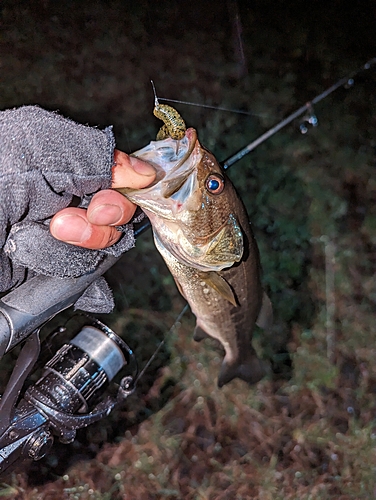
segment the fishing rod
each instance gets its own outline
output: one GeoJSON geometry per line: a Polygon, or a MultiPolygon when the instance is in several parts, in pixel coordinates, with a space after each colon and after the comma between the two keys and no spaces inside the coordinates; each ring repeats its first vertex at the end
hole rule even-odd
{"type": "Polygon", "coordinates": [[[317,120],[313,112],[313,106],[324,99],[339,88],[346,85],[350,87],[354,84],[354,77],[363,72],[369,69],[376,64],[376,58],[372,58],[357,70],[342,78],[330,87],[309,101],[276,125],[263,134],[258,138],[247,145],[237,153],[226,160],[223,165],[224,169],[226,169],[238,161],[272,136],[291,122],[305,113],[309,113],[308,121],[314,126],[317,125],[317,120]]]}
{"type": "MultiPolygon", "coordinates": [[[[44,366],[41,378],[27,390],[18,402],[20,394],[26,380],[39,356],[41,349],[39,334],[40,328],[57,314],[74,304],[91,284],[118,261],[119,257],[106,256],[94,272],[75,278],[60,278],[37,275],[0,299],[0,358],[18,344],[24,343],[0,401],[0,474],[6,472],[10,466],[25,458],[38,460],[47,454],[56,435],[64,444],[74,441],[77,430],[105,417],[135,390],[136,385],[188,308],[187,304],[183,309],[166,335],[140,373],[138,371],[135,355],[128,345],[111,329],[95,318],[88,319],[80,332],[60,348],[44,366]],[[116,396],[106,395],[106,388],[124,368],[128,371],[117,386],[116,396]]],[[[313,106],[343,85],[351,85],[355,76],[362,71],[370,69],[376,62],[374,57],[358,70],[343,78],[307,103],[223,163],[224,168],[228,168],[299,116],[308,112],[310,125],[317,126],[317,119],[313,112],[313,106]]],[[[136,238],[151,224],[145,219],[135,230],[136,238]]],[[[58,335],[66,331],[66,327],[59,327],[51,336],[58,335]]]]}
{"type": "MultiPolygon", "coordinates": [[[[307,102],[295,111],[246,146],[238,152],[227,159],[221,164],[225,170],[238,161],[268,139],[290,123],[305,113],[309,113],[307,121],[313,126],[317,126],[318,122],[313,110],[313,106],[327,97],[339,88],[343,86],[353,87],[355,76],[369,69],[376,64],[376,57],[368,61],[359,68],[348,75],[342,78],[324,91],[316,96],[311,100],[307,102]]],[[[252,113],[220,107],[216,109],[214,106],[202,105],[185,101],[181,101],[158,97],[159,100],[191,105],[207,107],[213,109],[251,115],[252,113]]],[[[301,127],[302,134],[308,129],[301,127]]]]}
{"type": "MultiPolygon", "coordinates": [[[[22,285],[5,296],[0,302],[0,357],[29,336],[34,331],[58,313],[74,304],[88,286],[117,262],[118,257],[107,256],[94,272],[75,279],[61,279],[40,275],[28,280],[22,285]],[[35,293],[44,300],[36,303],[34,297],[35,293]]],[[[376,57],[368,61],[357,70],[342,78],[267,131],[222,163],[224,169],[228,168],[295,119],[305,113],[309,113],[308,121],[312,126],[317,126],[317,119],[313,112],[313,105],[324,99],[340,87],[346,85],[352,86],[354,82],[354,77],[364,71],[368,70],[376,64],[376,57]]],[[[135,230],[136,238],[150,226],[148,219],[144,219],[135,230]]],[[[158,100],[168,100],[159,96],[158,100]]]]}
{"type": "MultiPolygon", "coordinates": [[[[342,78],[325,90],[303,105],[235,154],[230,157],[221,164],[224,169],[227,169],[252,151],[257,147],[290,123],[302,115],[307,114],[305,121],[315,128],[318,124],[318,120],[314,112],[313,106],[327,97],[342,86],[352,87],[354,84],[354,78],[359,74],[369,69],[376,64],[376,58],[372,58],[359,68],[348,75],[342,78]]],[[[179,314],[174,323],[145,365],[142,371],[137,377],[136,382],[140,379],[166,341],[173,331],[176,326],[188,309],[187,303],[179,314]]],[[[253,113],[221,107],[202,105],[190,102],[159,97],[157,98],[154,83],[152,83],[154,93],[156,100],[203,107],[221,111],[234,112],[247,115],[255,115],[253,113]]],[[[139,228],[140,233],[149,228],[150,223],[147,218],[139,228]]],[[[303,134],[308,130],[304,123],[300,125],[300,129],[303,134]]]]}
{"type": "MultiPolygon", "coordinates": [[[[340,79],[335,83],[296,110],[239,151],[221,163],[222,166],[225,170],[237,162],[290,123],[305,113],[307,114],[307,122],[314,127],[318,125],[318,121],[314,111],[313,106],[327,97],[341,87],[345,86],[352,87],[354,84],[354,78],[359,74],[372,68],[376,63],[376,57],[368,61],[359,68],[346,76],[340,79]]],[[[193,106],[198,106],[215,110],[235,113],[253,116],[260,116],[253,113],[240,110],[223,107],[219,107],[203,104],[194,103],[186,101],[160,97],[156,97],[160,101],[170,102],[193,106]]],[[[139,225],[137,230],[139,235],[151,226],[147,218],[139,225]]],[[[303,123],[300,127],[302,134],[307,132],[307,127],[303,123]]],[[[155,96],[156,98],[155,88],[152,81],[155,96]]]]}

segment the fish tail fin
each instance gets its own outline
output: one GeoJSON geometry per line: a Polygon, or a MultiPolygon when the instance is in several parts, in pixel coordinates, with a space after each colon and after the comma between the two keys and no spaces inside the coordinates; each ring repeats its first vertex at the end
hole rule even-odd
{"type": "Polygon", "coordinates": [[[226,360],[226,356],[223,362],[218,379],[218,387],[220,388],[231,381],[235,378],[240,378],[251,385],[256,383],[264,377],[269,372],[267,364],[258,358],[254,352],[249,355],[243,362],[236,361],[229,364],[226,360]]]}

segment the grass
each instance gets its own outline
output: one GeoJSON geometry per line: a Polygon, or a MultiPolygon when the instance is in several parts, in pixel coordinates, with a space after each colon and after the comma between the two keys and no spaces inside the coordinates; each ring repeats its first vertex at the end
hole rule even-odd
{"type": "MultiPolygon", "coordinates": [[[[375,130],[374,73],[359,77],[351,90],[340,89],[317,106],[318,127],[301,136],[298,122],[278,133],[228,171],[248,208],[261,252],[265,285],[273,302],[276,318],[272,336],[255,333],[255,347],[267,359],[272,359],[273,374],[252,388],[237,380],[219,391],[216,381],[223,353],[215,341],[192,342],[193,318],[187,313],[143,378],[136,394],[106,419],[80,432],[72,446],[56,444],[48,457],[3,479],[0,497],[21,500],[117,500],[182,499],[186,500],[257,499],[342,500],[375,498],[375,396],[376,388],[374,311],[375,307],[375,253],[376,229],[374,165],[375,130]]],[[[33,3],[5,1],[2,5],[0,108],[35,102],[85,123],[103,126],[113,123],[119,149],[130,152],[151,141],[159,125],[151,113],[153,98],[149,82],[153,78],[160,96],[247,110],[261,116],[245,116],[180,105],[179,110],[189,124],[197,128],[201,141],[221,159],[225,159],[308,100],[371,57],[368,5],[356,14],[327,5],[325,20],[318,6],[310,6],[310,15],[296,1],[285,7],[277,3],[249,6],[238,3],[243,32],[246,69],[232,48],[237,41],[233,33],[234,10],[226,5],[192,7],[182,12],[179,2],[156,3],[80,2],[67,7],[47,0],[33,3]]],[[[142,367],[173,323],[184,304],[148,233],[144,235],[108,276],[116,297],[116,311],[103,319],[133,347],[142,367]]],[[[10,368],[2,366],[2,375],[10,368]]]]}

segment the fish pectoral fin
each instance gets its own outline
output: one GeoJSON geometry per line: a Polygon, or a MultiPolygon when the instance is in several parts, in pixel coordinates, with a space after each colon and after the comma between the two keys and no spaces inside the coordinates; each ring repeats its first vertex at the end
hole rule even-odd
{"type": "Polygon", "coordinates": [[[256,325],[265,330],[270,330],[271,327],[273,322],[273,311],[272,304],[267,294],[264,291],[263,295],[262,304],[256,323],[256,325]]]}
{"type": "Polygon", "coordinates": [[[236,298],[232,289],[228,282],[216,272],[210,271],[211,272],[200,273],[200,277],[206,284],[212,288],[224,298],[229,301],[232,305],[237,306],[238,304],[236,298]]]}
{"type": "Polygon", "coordinates": [[[193,339],[197,342],[199,342],[207,338],[210,338],[210,335],[205,332],[201,327],[196,325],[193,335],[193,339]]]}

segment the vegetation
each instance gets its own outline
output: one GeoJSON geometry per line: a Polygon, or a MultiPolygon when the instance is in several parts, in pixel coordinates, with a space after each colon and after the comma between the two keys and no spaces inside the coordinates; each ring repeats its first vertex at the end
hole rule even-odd
{"type": "MultiPolygon", "coordinates": [[[[0,489],[0,497],[21,500],[117,500],[182,499],[186,500],[257,499],[343,500],[375,498],[376,453],[375,408],[376,377],[375,284],[376,211],[375,206],[375,73],[371,69],[358,77],[351,89],[340,88],[314,109],[320,124],[301,135],[298,121],[275,135],[228,171],[247,206],[260,248],[266,288],[272,300],[276,318],[272,335],[255,332],[254,347],[271,365],[274,373],[252,388],[238,380],[219,390],[215,384],[223,354],[215,341],[192,342],[194,318],[186,314],[140,382],[137,393],[107,419],[82,431],[72,445],[55,444],[50,456],[7,478],[0,489]]],[[[160,97],[249,111],[250,116],[176,103],[187,123],[197,128],[201,141],[222,161],[314,96],[373,57],[372,2],[365,2],[361,8],[302,2],[207,2],[189,7],[183,2],[137,2],[105,1],[56,2],[48,0],[29,2],[3,0],[1,7],[1,56],[0,109],[35,102],[82,122],[101,127],[113,123],[119,149],[131,152],[153,139],[160,123],[152,116],[153,96],[149,81],[153,79],[160,97]],[[239,46],[239,27],[244,44],[239,46]]],[[[116,311],[103,319],[133,347],[142,367],[176,319],[184,304],[148,233],[139,238],[136,249],[126,255],[108,277],[116,295],[116,311]]]]}

